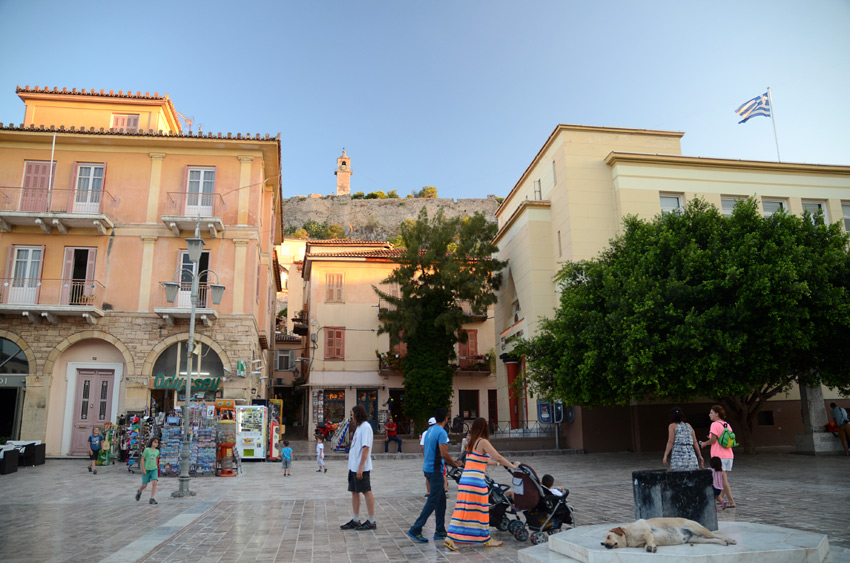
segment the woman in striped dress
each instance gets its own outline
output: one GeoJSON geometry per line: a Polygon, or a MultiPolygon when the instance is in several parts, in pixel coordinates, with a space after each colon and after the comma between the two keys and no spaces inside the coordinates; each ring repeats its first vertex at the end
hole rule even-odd
{"type": "Polygon", "coordinates": [[[487,421],[480,417],[473,422],[466,451],[466,460],[463,472],[459,483],[457,501],[449,526],[445,546],[454,551],[458,549],[458,544],[482,545],[486,547],[500,547],[504,542],[491,539],[489,531],[489,496],[485,476],[488,463],[517,469],[519,463],[511,463],[500,454],[489,441],[489,430],[487,421]]]}

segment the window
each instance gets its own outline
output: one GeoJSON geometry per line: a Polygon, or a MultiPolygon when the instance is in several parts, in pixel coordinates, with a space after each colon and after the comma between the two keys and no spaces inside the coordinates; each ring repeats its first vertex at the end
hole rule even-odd
{"type": "Polygon", "coordinates": [[[785,211],[786,207],[784,201],[780,200],[763,200],[763,211],[765,217],[769,217],[776,213],[781,211],[785,211]]]}
{"type": "Polygon", "coordinates": [[[534,200],[538,201],[542,200],[542,188],[541,181],[542,180],[538,179],[534,181],[534,200]]]}
{"type": "Polygon", "coordinates": [[[19,211],[32,212],[41,212],[48,211],[49,199],[49,191],[55,180],[55,165],[45,161],[27,161],[25,165],[21,199],[19,211]]]}
{"type": "Polygon", "coordinates": [[[846,232],[850,232],[850,204],[846,203],[842,203],[842,210],[844,222],[844,227],[846,232]]]}
{"type": "Polygon", "coordinates": [[[555,161],[553,158],[552,163],[552,169],[553,187],[556,183],[557,185],[556,168],[555,161]]]}
{"type": "Polygon", "coordinates": [[[138,130],[139,120],[139,114],[113,114],[112,123],[112,128],[120,130],[122,129],[128,132],[135,132],[138,130]]]}
{"type": "Polygon", "coordinates": [[[721,212],[724,217],[730,217],[732,214],[735,207],[740,199],[735,197],[721,197],[721,212]]]}
{"type": "Polygon", "coordinates": [[[278,350],[276,353],[276,364],[275,371],[286,371],[294,369],[296,358],[296,350],[278,350]]]}
{"type": "Polygon", "coordinates": [[[773,411],[764,410],[757,413],[757,426],[774,426],[774,415],[773,411]]]}
{"type": "Polygon", "coordinates": [[[477,364],[479,360],[478,356],[477,339],[477,330],[466,330],[467,342],[458,342],[458,353],[459,367],[462,369],[471,367],[477,364]]]}
{"type": "Polygon", "coordinates": [[[399,331],[397,338],[393,339],[391,343],[392,345],[391,353],[401,358],[407,356],[407,343],[402,340],[404,331],[399,331]]]}
{"type": "Polygon", "coordinates": [[[101,163],[76,163],[76,177],[74,201],[72,213],[98,213],[100,209],[101,198],[104,178],[105,165],[101,163]]]}
{"type": "Polygon", "coordinates": [[[804,212],[808,212],[812,215],[813,219],[820,213],[824,214],[823,215],[823,221],[828,224],[829,223],[825,204],[821,202],[803,201],[802,204],[804,212]]]}
{"type": "Polygon", "coordinates": [[[675,212],[681,212],[682,208],[682,197],[678,195],[660,195],[660,202],[662,215],[665,214],[675,212]]]}
{"type": "MultiPolygon", "coordinates": [[[[186,376],[187,350],[188,341],[184,341],[173,344],[161,353],[154,363],[151,375],[155,377],[160,376],[168,377],[175,376],[182,378],[186,376]]],[[[191,378],[220,378],[225,376],[223,365],[217,353],[204,343],[196,343],[195,347],[200,346],[200,353],[191,355],[191,378]]],[[[208,390],[191,390],[191,400],[210,401],[221,397],[222,388],[220,385],[218,389],[208,390]]],[[[177,400],[185,400],[185,384],[177,393],[177,400]]]]}
{"type": "Polygon", "coordinates": [[[6,274],[8,286],[3,288],[3,302],[10,304],[35,304],[37,301],[43,262],[44,246],[23,246],[11,245],[7,262],[6,274]]]}
{"type": "Polygon", "coordinates": [[[561,233],[560,229],[557,233],[558,251],[559,257],[562,257],[562,246],[561,237],[561,233]]]}
{"type": "Polygon", "coordinates": [[[186,190],[185,215],[198,216],[211,216],[213,213],[213,198],[215,183],[216,169],[204,167],[187,167],[186,180],[186,190]]]}
{"type": "Polygon", "coordinates": [[[344,327],[325,327],[325,349],[324,360],[344,360],[345,352],[344,339],[345,341],[345,331],[344,327]]]}
{"type": "Polygon", "coordinates": [[[343,274],[326,274],[326,297],[325,302],[332,303],[344,303],[343,286],[343,274]]]}

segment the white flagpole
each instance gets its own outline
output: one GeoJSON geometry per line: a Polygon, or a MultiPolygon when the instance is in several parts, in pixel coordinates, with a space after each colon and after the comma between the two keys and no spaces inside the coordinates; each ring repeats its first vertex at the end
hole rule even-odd
{"type": "Polygon", "coordinates": [[[770,105],[770,116],[772,121],[774,132],[775,140],[777,151],[777,156],[778,162],[781,162],[781,159],[775,122],[775,108],[772,100],[772,96],[769,87],[767,87],[767,93],[770,105]]]}

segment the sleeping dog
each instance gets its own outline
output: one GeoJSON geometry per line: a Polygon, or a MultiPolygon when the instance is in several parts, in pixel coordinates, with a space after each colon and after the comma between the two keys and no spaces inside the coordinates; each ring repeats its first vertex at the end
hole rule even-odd
{"type": "Polygon", "coordinates": [[[697,522],[683,518],[654,518],[646,520],[641,519],[631,524],[609,530],[605,540],[601,545],[609,549],[627,547],[645,547],[646,551],[653,553],[657,551],[657,546],[666,546],[702,543],[712,543],[724,545],[731,545],[736,544],[735,540],[718,536],[697,522]]]}

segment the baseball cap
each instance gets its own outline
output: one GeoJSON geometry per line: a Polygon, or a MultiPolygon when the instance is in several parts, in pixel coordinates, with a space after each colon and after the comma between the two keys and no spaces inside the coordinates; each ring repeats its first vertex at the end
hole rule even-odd
{"type": "Polygon", "coordinates": [[[430,417],[428,421],[429,426],[431,425],[435,425],[437,422],[435,418],[434,417],[430,417]]]}

